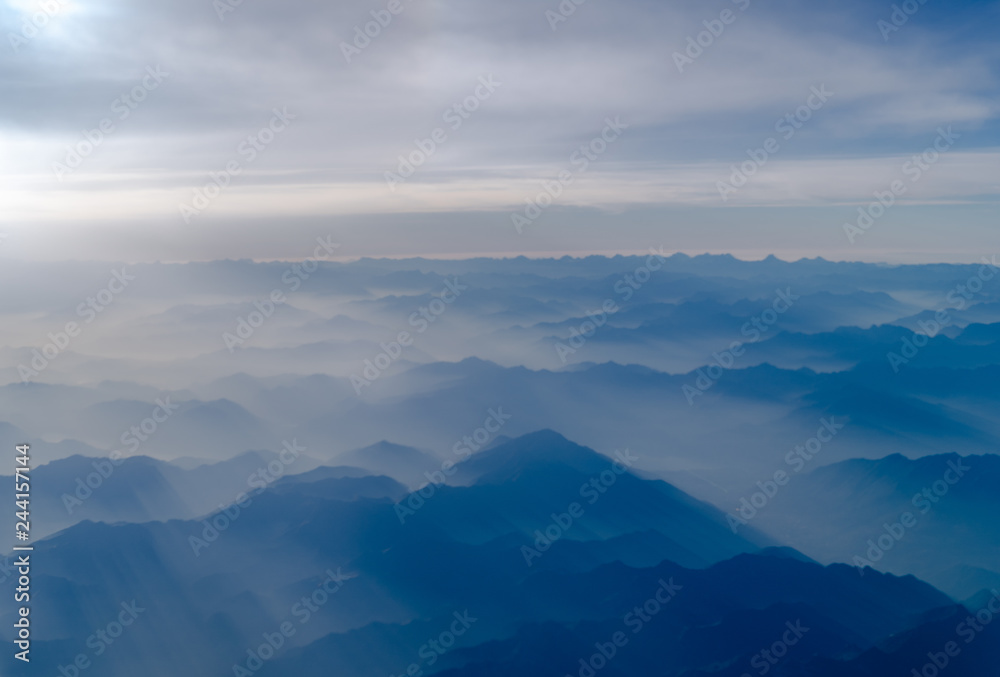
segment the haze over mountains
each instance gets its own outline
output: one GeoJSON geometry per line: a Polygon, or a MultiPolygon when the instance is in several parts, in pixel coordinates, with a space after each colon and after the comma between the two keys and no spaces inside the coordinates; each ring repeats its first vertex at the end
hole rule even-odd
{"type": "MultiPolygon", "coordinates": [[[[1000,611],[1000,535],[997,531],[1000,346],[1000,268],[983,265],[901,266],[652,254],[647,256],[548,260],[362,260],[351,263],[317,262],[315,271],[289,285],[290,263],[222,262],[125,266],[133,281],[88,322],[87,303],[123,264],[33,264],[34,298],[0,298],[0,315],[15,328],[0,354],[7,382],[0,386],[0,443],[32,445],[35,661],[27,674],[57,674],[84,652],[99,675],[361,675],[438,674],[444,675],[661,674],[682,677],[773,675],[910,675],[955,640],[963,650],[949,658],[948,674],[981,677],[998,664],[997,626],[974,619],[981,609],[1000,611]],[[98,652],[88,640],[133,602],[141,610],[120,640],[98,652]],[[966,643],[969,615],[982,626],[966,643]],[[783,642],[782,656],[761,651],[783,642]]],[[[13,628],[15,577],[0,568],[0,624],[13,628]]],[[[0,502],[13,503],[13,477],[0,477],[0,502]]],[[[0,272],[6,282],[29,272],[14,263],[0,272]]],[[[3,655],[3,675],[16,665],[3,655]]]]}

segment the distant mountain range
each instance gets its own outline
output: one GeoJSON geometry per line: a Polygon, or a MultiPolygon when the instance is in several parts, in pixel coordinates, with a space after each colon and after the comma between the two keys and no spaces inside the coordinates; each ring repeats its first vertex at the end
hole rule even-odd
{"type": "MultiPolygon", "coordinates": [[[[644,256],[322,262],[294,291],[282,279],[294,263],[237,261],[131,266],[137,282],[90,322],[77,313],[78,304],[106,283],[110,264],[5,264],[0,282],[23,291],[0,298],[6,340],[0,351],[0,447],[31,445],[33,674],[71,677],[269,675],[528,675],[712,677],[893,677],[981,677],[996,674],[998,626],[981,620],[1000,610],[996,487],[1000,476],[1000,277],[985,279],[988,264],[905,266],[676,255],[644,256]],[[99,637],[124,613],[134,621],[112,645],[99,637]],[[81,655],[94,664],[76,676],[68,666],[81,655]],[[440,294],[449,287],[463,290],[448,302],[440,294]]],[[[14,571],[10,557],[0,560],[0,639],[12,640],[14,571]]],[[[10,467],[0,470],[0,504],[15,505],[10,467]]],[[[23,674],[11,657],[2,655],[0,674],[23,674]]],[[[0,529],[13,530],[14,510],[0,514],[0,529]]]]}
{"type": "Polygon", "coordinates": [[[966,599],[986,588],[1000,588],[1000,523],[983,517],[1000,511],[1000,500],[995,489],[1000,481],[1000,455],[963,456],[948,454],[911,460],[896,454],[879,460],[851,460],[826,466],[806,474],[785,486],[752,523],[782,541],[819,560],[845,562],[900,574],[915,574],[960,599],[966,599]]]}
{"type": "MultiPolygon", "coordinates": [[[[847,565],[821,566],[750,527],[735,536],[722,512],[661,481],[641,479],[630,470],[631,456],[606,457],[547,430],[493,445],[455,466],[459,485],[428,484],[412,494],[393,481],[352,467],[321,467],[279,479],[238,508],[231,505],[206,517],[130,524],[82,522],[36,544],[37,669],[51,674],[86,648],[87,636],[116,616],[119,603],[133,601],[145,611],[128,630],[130,648],[93,659],[103,675],[175,675],[179,665],[191,675],[218,675],[255,660],[260,645],[287,621],[295,631],[253,671],[253,675],[398,674],[415,663],[430,674],[574,674],[620,632],[625,639],[606,674],[633,674],[654,669],[677,675],[742,675],[763,659],[759,652],[784,638],[796,640],[774,674],[874,674],[890,669],[902,674],[923,655],[915,647],[944,645],[967,611],[949,597],[913,577],[859,571],[847,565]],[[453,646],[428,642],[462,629],[453,646]],[[301,599],[325,600],[310,612],[301,599]],[[333,577],[327,594],[310,596],[333,577]]],[[[200,491],[237,467],[243,472],[267,458],[235,458],[229,467],[209,466],[185,472],[141,458],[121,466],[140,495],[174,495],[139,484],[138,477],[202,476],[200,491]]],[[[999,656],[993,628],[971,651],[962,654],[958,675],[980,674],[999,656]]],[[[351,455],[358,460],[410,457],[405,449],[384,445],[351,455]]],[[[908,481],[914,486],[934,477],[936,459],[928,459],[908,481]]],[[[960,487],[965,496],[985,498],[986,479],[960,487]]],[[[9,602],[3,602],[2,623],[13,622],[9,602]]],[[[817,476],[845,472],[833,466],[817,476]]],[[[169,503],[148,509],[176,509],[169,503]]]]}

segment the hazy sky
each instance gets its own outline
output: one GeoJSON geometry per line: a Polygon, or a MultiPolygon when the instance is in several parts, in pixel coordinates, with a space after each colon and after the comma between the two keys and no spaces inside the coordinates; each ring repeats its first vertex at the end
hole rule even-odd
{"type": "Polygon", "coordinates": [[[891,2],[654,2],[646,0],[522,1],[368,0],[315,1],[207,0],[0,0],[0,233],[0,257],[179,260],[227,257],[292,258],[308,256],[314,236],[333,234],[344,256],[576,253],[644,250],[729,251],[739,255],[878,260],[971,260],[1000,251],[996,220],[1000,173],[998,2],[908,1],[895,13],[891,2]],[[877,191],[892,205],[852,242],[845,231],[877,191]],[[403,155],[420,159],[434,147],[412,176],[387,178],[403,155]],[[534,217],[524,200],[536,200],[546,182],[557,196],[534,217]],[[195,197],[213,175],[226,186],[207,202],[195,197]],[[731,167],[745,162],[749,177],[735,188],[731,167]]]}

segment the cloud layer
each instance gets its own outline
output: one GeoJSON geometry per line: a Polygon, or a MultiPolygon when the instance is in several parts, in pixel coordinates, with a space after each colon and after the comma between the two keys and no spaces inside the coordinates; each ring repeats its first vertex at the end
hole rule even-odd
{"type": "MultiPolygon", "coordinates": [[[[303,226],[312,220],[378,214],[380,227],[400,229],[413,214],[488,213],[503,235],[481,248],[499,253],[538,249],[510,225],[510,215],[567,169],[575,180],[554,198],[551,213],[571,208],[581,226],[603,224],[601,215],[629,209],[659,209],[664,223],[681,241],[691,224],[676,217],[677,210],[725,208],[735,230],[751,209],[807,208],[839,228],[845,208],[866,203],[946,129],[958,138],[899,202],[949,206],[954,219],[976,229],[978,214],[997,199],[997,46],[986,28],[998,19],[998,3],[913,4],[915,14],[894,16],[892,7],[852,2],[835,13],[790,2],[620,2],[506,3],[426,1],[262,4],[188,1],[132,4],[97,0],[17,1],[0,6],[5,55],[0,62],[0,195],[12,253],[39,259],[39,240],[71,225],[76,233],[100,225],[184,237],[193,223],[208,231],[250,217],[303,226]],[[737,192],[723,196],[718,186],[754,156],[758,165],[737,192]],[[596,153],[606,120],[618,118],[628,129],[596,153]],[[287,111],[287,124],[274,132],[274,109],[287,111]],[[410,177],[401,156],[419,164],[410,177]],[[592,161],[575,164],[582,146],[592,161]],[[814,91],[831,93],[818,103],[814,91]]],[[[571,252],[607,248],[606,238],[584,239],[554,247],[571,252]]],[[[773,225],[791,237],[802,224],[791,209],[773,225]]],[[[933,240],[913,240],[896,250],[937,250],[933,240]]],[[[359,250],[378,255],[380,240],[359,238],[359,250]]],[[[190,240],[182,258],[205,257],[198,240],[190,240]]],[[[820,238],[801,252],[821,255],[831,247],[820,238]]],[[[622,222],[615,226],[636,240],[640,229],[622,222]]],[[[153,251],[138,247],[126,256],[150,259],[153,251]]],[[[426,245],[408,254],[448,253],[426,245]]],[[[100,256],[77,242],[77,255],[100,256]]],[[[706,250],[718,243],[702,240],[691,245],[706,250]]],[[[263,241],[258,256],[266,257],[273,246],[263,241]]]]}

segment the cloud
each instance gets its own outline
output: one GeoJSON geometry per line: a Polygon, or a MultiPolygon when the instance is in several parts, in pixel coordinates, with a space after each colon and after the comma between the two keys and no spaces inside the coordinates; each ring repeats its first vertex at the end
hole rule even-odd
{"type": "MultiPolygon", "coordinates": [[[[211,3],[188,0],[151,5],[75,0],[14,54],[0,61],[0,172],[7,215],[15,224],[55,220],[176,220],[177,206],[236,157],[241,143],[267,123],[274,107],[288,107],[298,118],[210,208],[220,215],[324,216],[334,214],[508,209],[564,164],[575,148],[593,138],[609,114],[629,121],[629,131],[565,204],[603,208],[637,205],[714,203],[712,186],[745,151],[774,133],[775,122],[804,103],[812,87],[826,85],[837,95],[785,145],[771,172],[741,191],[737,203],[800,205],[852,201],[870,192],[880,170],[921,147],[939,125],[952,125],[963,133],[962,156],[922,188],[927,202],[967,201],[996,194],[982,164],[1000,144],[997,127],[996,45],[974,33],[963,42],[927,7],[886,44],[874,25],[885,9],[858,4],[832,17],[824,10],[777,2],[717,3],[586,2],[553,31],[545,14],[558,3],[409,1],[348,64],[341,49],[386,3],[298,1],[275,6],[243,3],[220,19],[211,3]],[[444,125],[443,114],[470,95],[483,75],[502,83],[398,193],[389,192],[383,178],[420,141],[444,125]],[[54,167],[107,118],[116,128],[71,174],[58,181],[54,167]],[[673,59],[725,9],[736,17],[681,74],[673,59]],[[149,67],[171,74],[123,119],[115,103],[141,83],[149,67]]],[[[0,9],[2,34],[19,31],[30,13],[10,3],[0,9]]],[[[950,22],[995,9],[993,4],[950,9],[950,22]]]]}

